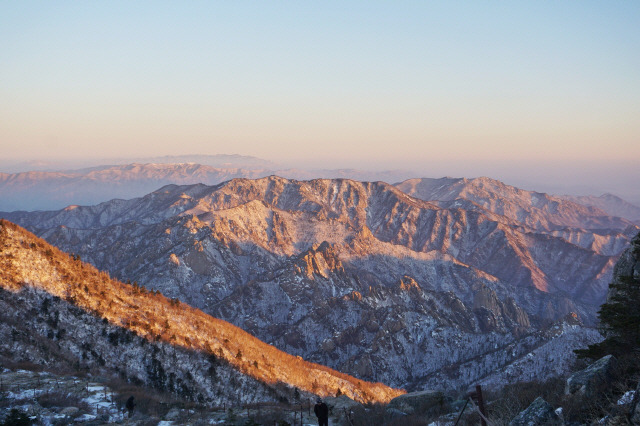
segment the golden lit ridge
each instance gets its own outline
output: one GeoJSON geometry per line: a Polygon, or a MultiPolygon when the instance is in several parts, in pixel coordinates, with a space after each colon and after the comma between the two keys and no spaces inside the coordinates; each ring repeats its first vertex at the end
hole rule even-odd
{"type": "Polygon", "coordinates": [[[263,382],[271,384],[282,382],[321,396],[335,395],[341,393],[361,402],[386,402],[405,392],[379,383],[370,383],[285,353],[227,322],[210,316],[175,299],[169,299],[158,292],[150,291],[136,284],[130,285],[110,278],[107,273],[81,261],[78,257],[63,252],[11,222],[0,220],[0,285],[10,291],[19,291],[26,286],[38,288],[63,299],[116,325],[124,327],[151,341],[162,341],[189,349],[210,353],[224,359],[245,374],[263,382]]]}

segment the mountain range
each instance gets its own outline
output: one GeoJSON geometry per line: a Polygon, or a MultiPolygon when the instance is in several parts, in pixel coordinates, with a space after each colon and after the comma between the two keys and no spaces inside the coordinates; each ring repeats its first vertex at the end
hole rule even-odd
{"type": "Polygon", "coordinates": [[[367,380],[378,381],[411,390],[431,387],[458,388],[500,375],[516,380],[559,374],[572,359],[571,349],[599,339],[597,331],[581,326],[581,321],[593,324],[597,308],[604,299],[614,262],[638,228],[632,221],[558,197],[521,190],[490,179],[426,179],[405,181],[396,185],[340,179],[295,180],[272,176],[258,179],[235,179],[216,185],[168,185],[141,198],[108,201],[94,206],[70,206],[58,211],[1,213],[3,217],[22,225],[57,246],[122,279],[130,279],[235,324],[280,349],[367,380]],[[532,352],[543,362],[525,362],[532,352]]]}
{"type": "Polygon", "coordinates": [[[0,160],[0,170],[6,173],[19,173],[33,171],[45,172],[66,171],[80,171],[86,169],[92,169],[114,166],[133,164],[165,164],[194,163],[219,168],[266,169],[275,169],[279,167],[270,161],[255,157],[235,154],[217,154],[215,155],[173,155],[146,157],[120,158],[85,159],[81,160],[65,159],[56,159],[18,161],[0,160]]]}
{"type": "Polygon", "coordinates": [[[634,220],[635,224],[640,224],[640,207],[632,204],[612,194],[607,193],[599,196],[579,196],[563,195],[562,198],[581,204],[601,209],[611,216],[615,216],[622,217],[634,220]]]}
{"type": "Polygon", "coordinates": [[[0,173],[0,211],[33,210],[47,210],[63,208],[69,205],[91,205],[117,198],[128,199],[145,195],[167,184],[193,184],[200,183],[213,185],[236,178],[258,178],[273,175],[278,175],[296,179],[310,179],[319,177],[332,178],[351,178],[361,180],[381,180],[395,182],[412,176],[411,172],[399,171],[370,172],[352,169],[318,170],[309,170],[289,168],[279,169],[272,163],[252,157],[220,155],[216,156],[183,156],[161,157],[150,159],[139,159],[156,162],[139,162],[122,164],[102,165],[81,169],[51,170],[45,167],[10,173],[0,173]]]}

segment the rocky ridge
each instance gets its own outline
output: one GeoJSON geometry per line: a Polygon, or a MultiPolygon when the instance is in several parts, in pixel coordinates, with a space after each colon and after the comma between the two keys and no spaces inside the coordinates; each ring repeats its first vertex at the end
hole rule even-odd
{"type": "MultiPolygon", "coordinates": [[[[463,203],[446,207],[409,196],[388,184],[340,180],[294,181],[274,176],[256,180],[238,179],[212,187],[204,185],[167,186],[142,198],[48,212],[3,214],[53,243],[124,279],[131,279],[228,320],[287,351],[365,378],[418,388],[438,383],[448,387],[464,386],[512,363],[549,341],[551,336],[536,332],[573,311],[589,322],[604,296],[618,246],[629,239],[623,231],[610,230],[608,234],[583,228],[562,228],[582,241],[599,235],[607,243],[579,245],[550,230],[538,230],[507,215],[498,214],[476,204],[468,210],[463,203]]],[[[565,365],[575,345],[593,341],[594,335],[580,326],[576,332],[556,336],[567,357],[558,356],[558,365],[565,365]]],[[[597,211],[587,222],[600,223],[597,211]]],[[[614,222],[627,226],[621,219],[609,219],[614,222]]]]}

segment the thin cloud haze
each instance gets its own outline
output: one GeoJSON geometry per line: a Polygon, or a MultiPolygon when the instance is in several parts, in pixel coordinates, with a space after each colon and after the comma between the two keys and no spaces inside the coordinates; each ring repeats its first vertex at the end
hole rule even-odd
{"type": "Polygon", "coordinates": [[[626,164],[639,161],[640,52],[640,6],[635,3],[540,3],[408,2],[397,5],[362,2],[284,3],[240,2],[192,2],[185,4],[163,2],[55,3],[27,1],[0,5],[1,67],[0,74],[0,138],[4,161],[153,157],[165,155],[239,153],[279,163],[325,167],[407,168],[427,175],[486,175],[512,181],[530,181],[532,185],[569,187],[607,188],[640,199],[619,184],[633,179],[626,164]],[[598,171],[584,170],[594,164],[598,171]]]}

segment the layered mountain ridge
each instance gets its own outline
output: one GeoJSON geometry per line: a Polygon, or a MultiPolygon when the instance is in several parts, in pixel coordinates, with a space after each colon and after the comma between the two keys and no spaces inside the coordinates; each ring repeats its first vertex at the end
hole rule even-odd
{"type": "Polygon", "coordinates": [[[466,208],[481,208],[513,220],[537,231],[557,231],[566,228],[583,228],[595,231],[622,230],[634,225],[631,221],[604,211],[606,203],[601,203],[602,208],[580,202],[588,202],[592,198],[580,197],[569,198],[551,196],[547,194],[520,189],[486,177],[472,179],[458,178],[424,179],[411,179],[395,185],[399,189],[410,195],[423,200],[436,201],[444,207],[461,200],[467,201],[466,208]]]}
{"type": "Polygon", "coordinates": [[[608,215],[623,217],[634,220],[635,224],[640,224],[640,208],[626,201],[615,195],[607,193],[597,197],[595,196],[579,196],[563,195],[562,198],[585,205],[595,207],[605,211],[608,215]]]}
{"type": "MultiPolygon", "coordinates": [[[[507,187],[512,199],[501,200],[491,185],[484,193],[464,191],[423,201],[382,182],[361,182],[343,179],[298,181],[273,176],[255,180],[237,179],[214,186],[198,185],[170,185],[141,198],[50,212],[20,212],[3,214],[51,242],[118,276],[136,280],[240,326],[284,350],[364,378],[412,388],[430,386],[461,387],[487,376],[554,340],[574,336],[556,363],[564,366],[572,356],[569,346],[597,339],[597,333],[579,327],[553,338],[542,331],[550,321],[560,320],[573,311],[589,322],[605,296],[614,260],[634,229],[634,224],[587,207],[572,215],[573,204],[541,194],[537,195],[507,187]],[[483,203],[482,197],[494,197],[494,203],[483,203]],[[526,204],[535,198],[540,200],[533,207],[526,204]]],[[[460,182],[449,182],[448,194],[459,190],[460,182]]]]}
{"type": "Polygon", "coordinates": [[[0,173],[0,210],[14,211],[21,210],[48,210],[62,208],[71,204],[90,205],[117,198],[126,199],[142,196],[168,184],[194,184],[201,183],[213,185],[237,178],[258,178],[276,174],[297,179],[310,179],[319,177],[334,178],[353,178],[361,180],[378,180],[397,181],[411,176],[410,172],[398,171],[369,172],[352,169],[320,170],[286,169],[277,169],[269,162],[244,157],[237,159],[217,156],[204,163],[185,161],[194,160],[207,161],[208,158],[181,156],[155,159],[159,162],[143,162],[98,166],[74,170],[50,171],[28,171],[13,173],[0,173]],[[165,163],[171,160],[181,160],[186,162],[165,163]]]}

